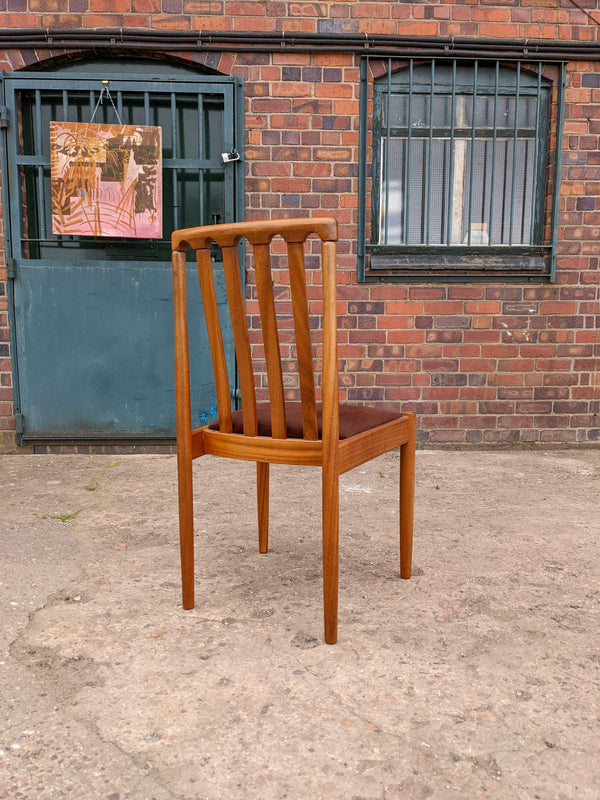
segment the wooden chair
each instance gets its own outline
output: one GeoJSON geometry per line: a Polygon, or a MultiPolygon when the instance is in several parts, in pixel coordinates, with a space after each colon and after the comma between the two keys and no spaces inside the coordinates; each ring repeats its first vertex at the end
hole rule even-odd
{"type": "Polygon", "coordinates": [[[411,413],[395,413],[381,409],[339,403],[336,301],[336,220],[328,218],[316,218],[225,224],[174,231],[172,238],[172,256],[175,314],[175,354],[179,511],[183,606],[188,609],[194,606],[193,504],[192,460],[204,454],[255,461],[257,465],[257,487],[259,552],[268,552],[269,464],[314,465],[322,468],[322,515],[325,642],[334,644],[337,637],[338,564],[338,475],[400,445],[400,573],[403,578],[411,577],[415,444],[415,416],[411,413]],[[198,273],[213,365],[219,421],[193,430],[191,424],[186,302],[186,248],[196,249],[198,273]],[[271,239],[282,236],[286,246],[301,402],[285,401],[271,263],[271,239]],[[269,395],[269,402],[256,403],[255,381],[240,272],[238,245],[243,237],[252,245],[257,299],[259,304],[269,395]],[[313,233],[321,238],[322,314],[322,346],[321,401],[316,387],[308,309],[304,255],[306,238],[313,233]],[[213,268],[223,269],[232,326],[241,394],[241,410],[233,412],[213,277],[212,243],[221,247],[223,262],[213,268]]]}

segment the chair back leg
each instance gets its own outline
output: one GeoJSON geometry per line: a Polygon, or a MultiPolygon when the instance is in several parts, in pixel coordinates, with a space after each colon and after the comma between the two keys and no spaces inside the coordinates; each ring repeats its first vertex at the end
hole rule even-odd
{"type": "Polygon", "coordinates": [[[257,462],[257,499],[258,521],[259,547],[259,553],[268,553],[268,536],[269,514],[269,463],[261,462],[257,462]]]}
{"type": "Polygon", "coordinates": [[[177,430],[177,456],[180,544],[183,604],[184,609],[194,608],[194,553],[193,530],[193,486],[190,387],[188,342],[186,310],[186,257],[184,252],[174,252],[173,258],[175,373],[176,424],[177,430]]]}
{"type": "Polygon", "coordinates": [[[407,579],[411,577],[413,531],[414,505],[416,426],[416,415],[412,412],[407,414],[409,421],[409,437],[406,443],[401,446],[400,451],[400,508],[399,512],[400,522],[400,573],[402,578],[407,579]]]}

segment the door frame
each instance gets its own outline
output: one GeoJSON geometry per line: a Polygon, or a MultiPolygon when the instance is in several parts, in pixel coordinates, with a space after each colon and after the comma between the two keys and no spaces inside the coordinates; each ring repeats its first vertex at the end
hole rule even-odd
{"type": "MultiPolygon", "coordinates": [[[[55,92],[68,87],[69,91],[89,90],[94,83],[96,92],[100,93],[103,77],[109,78],[112,91],[143,92],[142,84],[151,83],[153,91],[166,92],[175,85],[181,90],[186,87],[193,92],[195,86],[202,85],[204,94],[209,93],[211,84],[216,92],[223,95],[226,111],[233,121],[233,128],[229,131],[225,125],[225,149],[227,153],[239,154],[239,163],[230,164],[233,174],[234,197],[228,199],[234,221],[243,220],[245,207],[243,158],[244,160],[244,106],[243,81],[240,77],[198,73],[188,67],[154,62],[152,73],[119,74],[110,69],[107,74],[88,71],[95,65],[83,61],[79,64],[69,64],[64,71],[2,73],[0,83],[0,167],[2,171],[2,192],[7,279],[7,292],[11,359],[17,444],[34,444],[38,442],[139,440],[174,439],[174,432],[149,436],[144,432],[138,437],[130,432],[84,433],[80,436],[64,435],[59,431],[46,435],[28,431],[21,403],[22,397],[19,367],[19,343],[17,333],[15,299],[15,282],[19,268],[23,261],[32,266],[37,259],[24,259],[22,250],[23,226],[21,187],[18,170],[28,157],[18,156],[20,129],[18,117],[17,92],[25,90],[51,90],[55,92]]],[[[134,267],[137,261],[131,260],[120,262],[112,258],[109,263],[114,267],[123,266],[134,267]]],[[[87,264],[94,263],[103,264],[102,260],[84,259],[87,264]]],[[[140,61],[132,58],[131,69],[135,70],[140,61]]],[[[77,261],[68,261],[74,265],[77,261]]]]}

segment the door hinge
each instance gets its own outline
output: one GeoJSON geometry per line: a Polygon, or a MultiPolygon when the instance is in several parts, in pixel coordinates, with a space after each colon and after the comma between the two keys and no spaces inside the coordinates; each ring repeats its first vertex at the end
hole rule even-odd
{"type": "Polygon", "coordinates": [[[15,432],[19,437],[24,433],[25,429],[25,419],[23,414],[17,411],[15,414],[15,432]]]}
{"type": "Polygon", "coordinates": [[[11,257],[7,257],[6,262],[7,278],[11,279],[15,279],[16,275],[16,263],[15,259],[11,257]]]}
{"type": "Polygon", "coordinates": [[[9,108],[6,106],[0,106],[0,129],[6,129],[9,127],[10,115],[9,108]]]}

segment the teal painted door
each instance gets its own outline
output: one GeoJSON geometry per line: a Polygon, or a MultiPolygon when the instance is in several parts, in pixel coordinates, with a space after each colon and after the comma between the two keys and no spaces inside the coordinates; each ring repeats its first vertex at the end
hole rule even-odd
{"type": "MultiPolygon", "coordinates": [[[[79,75],[69,72],[6,75],[3,80],[8,121],[2,166],[8,175],[5,197],[9,266],[16,395],[23,441],[171,438],[174,434],[172,299],[169,240],[172,229],[236,219],[241,202],[239,161],[224,159],[221,155],[240,152],[235,123],[240,114],[241,84],[233,78],[171,74],[127,76],[115,75],[79,75]],[[54,235],[51,223],[49,121],[90,122],[96,108],[95,122],[160,126],[162,130],[163,202],[163,240],[54,235]],[[110,95],[96,110],[106,76],[110,95]]],[[[214,389],[194,264],[190,261],[189,284],[192,401],[197,424],[214,417],[214,389]]],[[[235,373],[232,338],[227,343],[232,382],[235,373]]]]}

